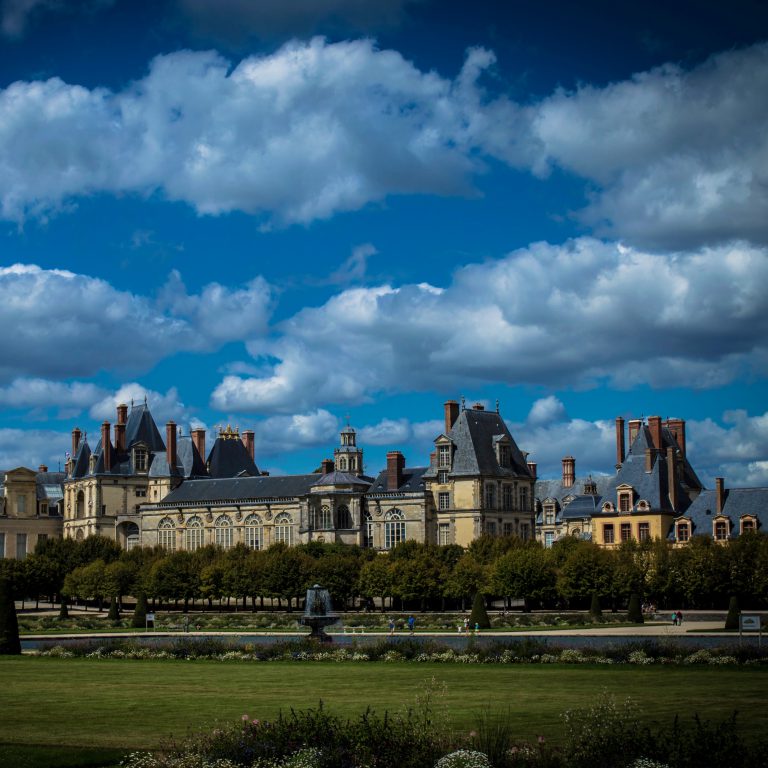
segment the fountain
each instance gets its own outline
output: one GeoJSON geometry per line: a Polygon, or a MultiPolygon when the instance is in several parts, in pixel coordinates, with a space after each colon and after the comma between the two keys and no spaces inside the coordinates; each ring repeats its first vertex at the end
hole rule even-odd
{"type": "Polygon", "coordinates": [[[332,612],[332,608],[329,591],[317,584],[307,590],[304,615],[300,619],[301,625],[311,627],[309,638],[319,642],[328,643],[332,642],[332,638],[324,631],[325,627],[335,623],[339,620],[339,615],[332,612]]]}

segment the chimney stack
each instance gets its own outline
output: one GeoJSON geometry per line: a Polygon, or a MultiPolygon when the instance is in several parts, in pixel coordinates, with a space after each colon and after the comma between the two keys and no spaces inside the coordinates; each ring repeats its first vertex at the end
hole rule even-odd
{"type": "Polygon", "coordinates": [[[562,459],[562,484],[564,488],[569,488],[573,486],[575,481],[575,459],[571,456],[567,456],[562,459]]]}
{"type": "Polygon", "coordinates": [[[472,407],[473,410],[482,411],[484,411],[484,405],[480,403],[475,403],[472,407]]]}
{"type": "Polygon", "coordinates": [[[246,448],[251,459],[254,460],[255,458],[255,434],[253,430],[245,430],[242,434],[242,441],[246,448]]]}
{"type": "Polygon", "coordinates": [[[206,430],[202,428],[197,428],[190,431],[193,444],[195,447],[203,462],[206,462],[206,430]]]}
{"type": "Polygon", "coordinates": [[[328,474],[334,471],[334,460],[330,459],[323,459],[321,463],[321,473],[324,475],[328,474]]]}
{"type": "Polygon", "coordinates": [[[668,481],[669,499],[672,510],[677,512],[678,505],[677,484],[677,474],[676,467],[677,457],[674,447],[667,447],[667,459],[668,481]]]}
{"type": "Polygon", "coordinates": [[[726,493],[724,483],[724,479],[720,477],[715,478],[716,490],[716,514],[722,514],[724,509],[726,493]]]}
{"type": "Polygon", "coordinates": [[[651,435],[652,443],[656,451],[661,451],[662,447],[661,424],[661,418],[658,416],[652,416],[648,418],[648,424],[651,435]]]}
{"type": "Polygon", "coordinates": [[[677,443],[682,458],[686,458],[686,441],[685,420],[681,419],[668,419],[666,422],[666,426],[673,435],[677,443]]]}
{"type": "Polygon", "coordinates": [[[645,473],[651,473],[653,469],[654,448],[645,448],[645,473]]]}
{"type": "Polygon", "coordinates": [[[176,468],[177,458],[177,434],[175,421],[171,420],[166,423],[166,455],[168,464],[172,472],[176,468]]]}
{"type": "Polygon", "coordinates": [[[117,424],[126,424],[127,420],[128,406],[122,403],[117,406],[117,424]]]}
{"type": "Polygon", "coordinates": [[[535,462],[527,462],[528,469],[530,473],[534,480],[537,478],[537,463],[535,462]]]}
{"type": "Polygon", "coordinates": [[[124,453],[126,449],[125,444],[126,424],[117,422],[115,425],[114,432],[115,430],[115,447],[116,453],[124,453]]]}
{"type": "Polygon", "coordinates": [[[451,430],[459,416],[459,405],[456,401],[450,400],[444,403],[445,429],[446,434],[451,430]]]}
{"type": "Polygon", "coordinates": [[[639,432],[642,427],[642,419],[631,419],[628,423],[628,429],[629,433],[628,437],[629,441],[629,445],[630,451],[639,432]]]}
{"type": "Polygon", "coordinates": [[[72,450],[71,454],[73,459],[77,454],[79,447],[81,436],[82,435],[81,430],[76,426],[72,431],[72,450]]]}
{"type": "Polygon", "coordinates": [[[103,421],[101,428],[101,436],[102,454],[104,471],[108,473],[111,469],[111,456],[110,423],[107,421],[103,421]]]}
{"type": "Polygon", "coordinates": [[[46,473],[48,472],[48,468],[46,465],[40,464],[38,468],[38,473],[46,473]]]}
{"type": "Polygon", "coordinates": [[[617,468],[624,463],[625,457],[625,436],[624,419],[621,417],[616,417],[616,440],[617,462],[617,468]]]}
{"type": "Polygon", "coordinates": [[[403,477],[403,472],[405,465],[405,459],[403,455],[400,451],[389,451],[387,454],[387,490],[392,491],[397,490],[402,483],[403,477]]]}

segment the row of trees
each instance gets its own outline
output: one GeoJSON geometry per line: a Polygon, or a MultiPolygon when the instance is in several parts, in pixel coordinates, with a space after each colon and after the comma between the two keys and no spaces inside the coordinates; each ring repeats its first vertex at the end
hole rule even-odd
{"type": "Polygon", "coordinates": [[[381,606],[414,610],[466,608],[476,592],[495,598],[523,600],[525,608],[588,608],[594,594],[605,607],[623,608],[633,593],[660,607],[725,608],[734,594],[743,607],[764,607],[768,602],[768,536],[748,533],[723,546],[706,537],[696,537],[685,548],[671,549],[665,541],[626,542],[613,551],[570,537],[559,540],[551,549],[512,537],[481,537],[466,550],[458,546],[431,546],[408,541],[383,556],[354,546],[313,543],[290,548],[279,544],[258,552],[239,546],[226,550],[208,546],[193,552],[168,552],[159,548],[137,548],[126,552],[108,538],[92,537],[80,542],[69,539],[49,539],[24,561],[0,560],[0,568],[11,578],[17,598],[60,597],[101,602],[142,594],[159,603],[188,608],[201,600],[209,606],[236,603],[262,609],[265,599],[276,600],[279,608],[298,609],[308,586],[317,582],[328,588],[338,609],[370,605],[375,598],[381,606]]]}

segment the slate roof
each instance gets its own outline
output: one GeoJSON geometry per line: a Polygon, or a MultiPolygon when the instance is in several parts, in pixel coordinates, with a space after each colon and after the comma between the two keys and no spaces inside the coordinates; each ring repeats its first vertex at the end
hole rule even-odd
{"type": "Polygon", "coordinates": [[[176,465],[173,469],[169,465],[166,451],[159,452],[155,455],[150,467],[149,477],[159,477],[178,476],[186,478],[197,477],[207,477],[205,462],[198,452],[190,436],[178,436],[177,441],[177,458],[176,465]]]}
{"type": "Polygon", "coordinates": [[[211,478],[230,478],[242,475],[259,476],[260,472],[255,464],[243,442],[239,439],[218,437],[214,443],[208,458],[208,473],[211,478]]]}
{"type": "MultiPolygon", "coordinates": [[[[755,488],[740,488],[726,489],[723,513],[730,521],[730,529],[732,538],[738,536],[740,532],[740,520],[743,515],[750,515],[757,518],[757,531],[768,531],[768,488],[762,487],[755,488]]],[[[692,535],[713,535],[713,520],[717,513],[716,491],[708,490],[702,492],[693,502],[685,513],[685,517],[692,520],[692,535]]]]}
{"type": "MultiPolygon", "coordinates": [[[[525,457],[518,447],[499,413],[493,411],[477,410],[473,408],[462,410],[452,428],[446,435],[453,443],[454,449],[451,476],[463,476],[490,475],[516,477],[531,477],[525,457]],[[502,436],[509,440],[511,467],[501,467],[497,462],[495,445],[502,436]]],[[[434,477],[437,472],[437,467],[430,467],[427,476],[434,477]]]]}
{"type": "Polygon", "coordinates": [[[188,503],[212,504],[222,502],[242,502],[248,500],[255,500],[277,498],[292,498],[307,495],[317,478],[315,474],[302,475],[244,477],[220,479],[195,479],[186,481],[160,501],[158,506],[171,506],[188,503]]]}
{"type": "Polygon", "coordinates": [[[130,411],[126,425],[125,440],[126,449],[130,451],[134,444],[141,442],[147,445],[151,452],[160,452],[166,450],[166,446],[152,417],[147,403],[133,405],[130,411]]]}
{"type": "Polygon", "coordinates": [[[74,464],[72,476],[76,478],[83,477],[87,475],[89,471],[89,462],[91,454],[91,451],[87,441],[87,437],[83,437],[80,442],[77,452],[74,458],[74,464]]]}
{"type": "Polygon", "coordinates": [[[388,475],[387,470],[382,470],[379,474],[373,481],[368,491],[368,495],[374,495],[390,493],[395,494],[413,493],[424,492],[425,488],[425,477],[430,467],[415,467],[411,468],[405,467],[402,473],[402,482],[396,491],[389,491],[387,487],[387,481],[388,475]]]}
{"type": "Polygon", "coordinates": [[[45,500],[57,502],[63,498],[63,488],[62,484],[66,477],[66,473],[60,472],[38,472],[35,479],[36,483],[36,496],[37,500],[45,500]]]}
{"type": "Polygon", "coordinates": [[[321,476],[314,484],[315,487],[321,486],[354,485],[366,487],[371,485],[370,481],[362,477],[339,471],[334,471],[321,476]]]}

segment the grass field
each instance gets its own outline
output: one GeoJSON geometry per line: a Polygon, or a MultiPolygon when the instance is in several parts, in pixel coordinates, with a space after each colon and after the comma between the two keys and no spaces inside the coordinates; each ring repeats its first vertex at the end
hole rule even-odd
{"type": "Polygon", "coordinates": [[[214,725],[215,720],[233,722],[244,714],[268,720],[282,708],[315,706],[321,698],[330,710],[354,717],[369,705],[378,710],[398,711],[412,705],[430,677],[447,683],[445,705],[455,729],[470,730],[485,707],[507,717],[520,739],[542,735],[557,743],[560,731],[559,715],[566,709],[588,707],[602,691],[635,699],[649,722],[698,713],[709,719],[724,719],[737,709],[745,733],[765,733],[768,723],[768,669],[755,667],[676,667],[422,664],[410,663],[325,663],[102,660],[4,657],[0,662],[0,765],[24,767],[110,765],[121,751],[158,746],[169,737],[182,738],[190,731],[214,725]]]}

